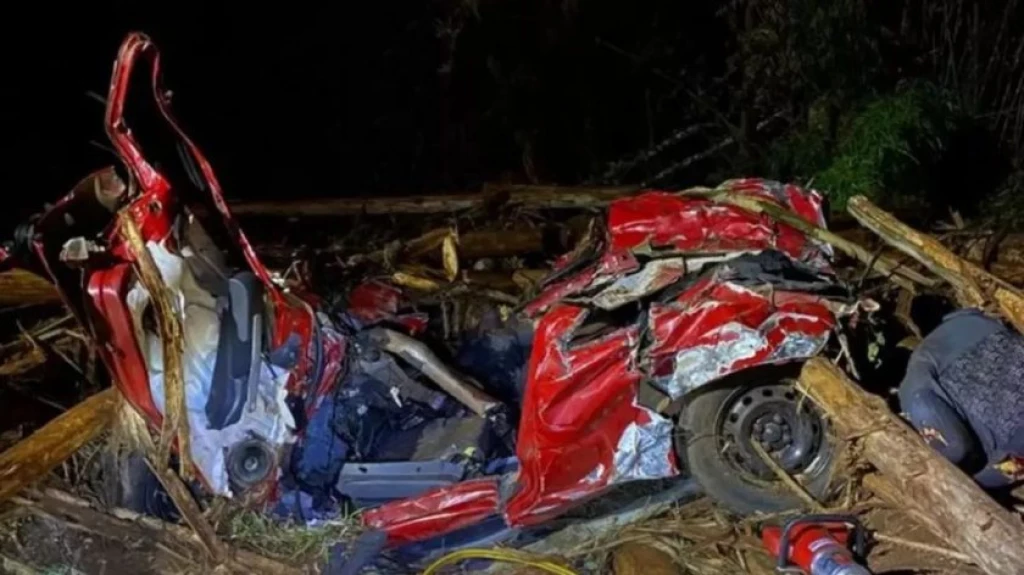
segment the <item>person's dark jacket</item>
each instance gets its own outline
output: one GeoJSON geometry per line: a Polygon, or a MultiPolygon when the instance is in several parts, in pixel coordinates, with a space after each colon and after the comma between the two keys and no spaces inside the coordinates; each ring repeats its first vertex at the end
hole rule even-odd
{"type": "Polygon", "coordinates": [[[1011,479],[993,467],[1011,456],[1024,456],[1024,337],[978,310],[959,310],[946,316],[941,324],[923,340],[913,353],[899,392],[902,409],[912,424],[932,446],[975,478],[982,486],[995,487],[1007,484],[1011,479]]]}

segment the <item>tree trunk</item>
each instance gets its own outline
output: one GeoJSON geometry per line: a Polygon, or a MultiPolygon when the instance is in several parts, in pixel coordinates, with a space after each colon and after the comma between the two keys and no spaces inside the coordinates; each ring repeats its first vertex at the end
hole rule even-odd
{"type": "Polygon", "coordinates": [[[59,303],[60,299],[55,287],[47,280],[29,271],[18,269],[14,269],[0,273],[0,306],[33,305],[55,303],[59,303]]]}
{"type": "Polygon", "coordinates": [[[1005,281],[984,270],[979,266],[958,256],[936,239],[913,229],[878,207],[861,195],[848,200],[848,210],[860,223],[880,236],[886,242],[919,262],[954,287],[959,301],[965,307],[983,307],[986,303],[994,302],[1002,312],[1020,331],[1024,333],[1024,293],[1005,281]]]}
{"type": "Polygon", "coordinates": [[[638,187],[576,187],[494,184],[486,184],[481,192],[412,196],[334,199],[315,199],[247,202],[232,202],[230,208],[232,214],[239,216],[275,216],[279,217],[334,216],[368,214],[401,214],[444,213],[495,205],[504,205],[546,209],[577,209],[603,206],[615,199],[637,191],[638,187]]]}
{"type": "Polygon", "coordinates": [[[111,388],[90,397],[43,426],[27,438],[0,454],[0,502],[35,482],[74,453],[86,443],[96,437],[111,424],[116,403],[116,392],[111,388]]]}
{"type": "Polygon", "coordinates": [[[933,450],[907,425],[890,411],[883,400],[864,391],[827,360],[816,358],[805,364],[798,386],[825,411],[840,435],[862,443],[864,457],[877,468],[899,496],[900,503],[949,544],[970,556],[979,567],[991,574],[1024,574],[1024,525],[1010,512],[1002,508],[956,467],[933,450]]]}

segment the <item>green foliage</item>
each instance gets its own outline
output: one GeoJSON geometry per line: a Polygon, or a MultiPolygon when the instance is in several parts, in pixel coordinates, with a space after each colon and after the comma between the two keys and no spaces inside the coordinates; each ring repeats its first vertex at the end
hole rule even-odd
{"type": "Polygon", "coordinates": [[[840,136],[835,159],[815,177],[815,187],[826,192],[836,209],[845,209],[846,200],[861,193],[888,207],[905,207],[920,204],[928,190],[932,189],[934,169],[938,164],[959,120],[955,112],[932,86],[921,84],[876,99],[868,104],[850,123],[840,136]]]}
{"type": "Polygon", "coordinates": [[[767,174],[782,181],[799,181],[806,182],[819,172],[828,166],[833,154],[830,130],[818,122],[810,121],[804,128],[794,130],[772,143],[767,159],[767,174]]]}
{"type": "Polygon", "coordinates": [[[733,18],[733,28],[737,34],[738,50],[730,59],[731,67],[743,72],[738,103],[763,115],[791,106],[801,109],[824,96],[829,105],[840,107],[863,96],[871,88],[881,66],[878,50],[878,27],[869,23],[864,2],[857,0],[832,0],[828,2],[813,0],[745,0],[733,18]]]}
{"type": "Polygon", "coordinates": [[[812,106],[806,127],[793,132],[774,147],[768,158],[768,171],[772,176],[787,180],[808,181],[831,198],[833,209],[843,210],[849,197],[862,194],[889,208],[919,206],[935,186],[934,173],[961,121],[961,116],[933,85],[917,84],[869,100],[852,114],[841,118],[833,152],[826,123],[815,120],[817,106],[812,106]]]}
{"type": "Polygon", "coordinates": [[[232,517],[229,526],[229,539],[263,553],[294,562],[299,561],[320,560],[325,559],[329,550],[335,543],[349,541],[355,538],[362,529],[357,516],[353,515],[317,525],[309,526],[277,521],[255,511],[244,511],[232,517]]]}

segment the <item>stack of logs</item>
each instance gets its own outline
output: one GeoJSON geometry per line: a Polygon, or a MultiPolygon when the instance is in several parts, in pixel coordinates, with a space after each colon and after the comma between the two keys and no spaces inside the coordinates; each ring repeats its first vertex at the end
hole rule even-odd
{"type": "MultiPolygon", "coordinates": [[[[1024,526],[1018,518],[992,500],[965,475],[935,453],[878,397],[867,393],[832,364],[818,358],[806,364],[799,386],[830,416],[841,436],[860,443],[864,457],[879,471],[875,478],[878,494],[909,510],[914,517],[988,573],[1024,573],[1024,526]]],[[[835,246],[840,251],[874,268],[908,291],[943,282],[951,287],[962,307],[981,307],[1002,315],[1019,330],[1024,331],[1024,292],[985,268],[983,262],[998,270],[1024,259],[1024,241],[1010,240],[1002,254],[987,248],[971,248],[964,259],[934,237],[916,231],[861,196],[849,201],[848,214],[892,249],[884,253],[864,247],[856,231],[839,235],[810,225],[768,203],[703,189],[681,193],[696,194],[777,218],[835,246]],[[907,257],[928,272],[906,266],[907,257]]],[[[396,213],[445,213],[491,206],[521,206],[548,210],[597,208],[637,190],[629,188],[567,188],[536,186],[489,186],[480,194],[376,199],[242,203],[231,207],[236,216],[322,217],[344,215],[396,213]]],[[[516,232],[470,232],[459,237],[453,230],[434,231],[418,239],[352,258],[347,263],[366,261],[408,262],[427,252],[438,251],[443,270],[438,277],[428,277],[412,267],[396,267],[392,280],[425,290],[446,282],[484,283],[503,293],[535,283],[544,270],[524,270],[518,278],[496,279],[482,272],[459,270],[459,258],[502,257],[528,252],[542,252],[554,242],[566,248],[572,239],[561,235],[553,241],[551,230],[535,228],[516,232]]],[[[111,425],[117,400],[114,390],[106,390],[74,407],[0,455],[0,502],[14,497],[25,503],[75,510],[75,503],[19,494],[111,425]]],[[[204,548],[216,561],[242,571],[291,570],[285,566],[232,551],[219,544],[200,516],[193,525],[194,511],[185,513],[204,548]]],[[[6,305],[55,302],[57,295],[34,275],[8,272],[0,276],[0,289],[6,305]]],[[[165,461],[170,436],[187,439],[187,428],[163,429],[157,461],[165,461]]],[[[165,327],[173,335],[173,324],[165,327]]],[[[175,479],[160,477],[176,485],[175,479]]]]}

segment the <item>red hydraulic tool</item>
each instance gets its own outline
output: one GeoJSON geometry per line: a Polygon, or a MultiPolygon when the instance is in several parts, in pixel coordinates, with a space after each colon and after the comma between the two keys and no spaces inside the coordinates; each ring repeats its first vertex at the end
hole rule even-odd
{"type": "Polygon", "coordinates": [[[866,543],[865,529],[855,517],[842,515],[805,515],[789,521],[784,527],[774,526],[763,527],[761,535],[763,542],[770,552],[778,558],[777,573],[812,575],[871,575],[871,572],[857,562],[857,557],[863,557],[866,543]],[[851,530],[853,535],[853,549],[849,546],[851,530]]]}

